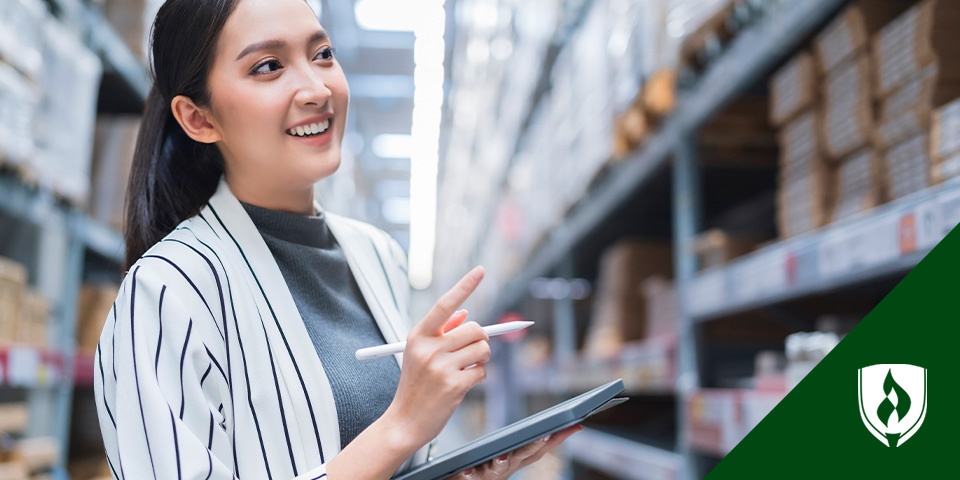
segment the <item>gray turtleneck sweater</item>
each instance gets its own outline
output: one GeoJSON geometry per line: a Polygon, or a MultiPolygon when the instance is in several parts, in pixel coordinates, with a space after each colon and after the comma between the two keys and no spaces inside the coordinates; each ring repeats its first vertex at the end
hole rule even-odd
{"type": "Polygon", "coordinates": [[[244,206],[276,260],[330,381],[340,422],[341,446],[345,446],[383,414],[393,399],[399,380],[400,370],[394,358],[389,356],[365,361],[357,361],[354,355],[356,349],[386,343],[365,301],[347,262],[345,254],[328,227],[323,212],[313,217],[265,209],[244,203],[244,206]]]}

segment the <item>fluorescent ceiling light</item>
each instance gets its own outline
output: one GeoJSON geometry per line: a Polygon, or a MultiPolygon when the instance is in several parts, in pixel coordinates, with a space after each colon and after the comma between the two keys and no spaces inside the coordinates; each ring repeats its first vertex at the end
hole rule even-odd
{"type": "Polygon", "coordinates": [[[410,158],[413,150],[412,136],[405,134],[380,134],[373,139],[372,146],[373,153],[379,157],[384,158],[410,158]]]}
{"type": "Polygon", "coordinates": [[[362,28],[367,30],[400,31],[410,32],[414,31],[417,20],[418,10],[417,2],[412,2],[392,0],[360,0],[355,3],[355,16],[357,24],[362,28]]]}

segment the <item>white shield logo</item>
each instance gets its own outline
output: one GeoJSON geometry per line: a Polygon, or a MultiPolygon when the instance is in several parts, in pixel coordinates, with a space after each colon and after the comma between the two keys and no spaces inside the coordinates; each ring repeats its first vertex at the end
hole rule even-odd
{"type": "Polygon", "coordinates": [[[927,372],[925,368],[904,364],[879,364],[863,368],[858,370],[858,394],[860,415],[867,429],[882,443],[890,447],[895,447],[903,443],[915,434],[924,421],[927,404],[927,372]]]}

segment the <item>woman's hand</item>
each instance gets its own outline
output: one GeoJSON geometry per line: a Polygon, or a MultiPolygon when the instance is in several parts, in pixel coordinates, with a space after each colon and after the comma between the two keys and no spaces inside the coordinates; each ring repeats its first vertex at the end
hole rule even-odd
{"type": "Polygon", "coordinates": [[[578,424],[536,441],[530,443],[508,454],[500,456],[477,467],[466,470],[455,475],[447,480],[489,480],[506,479],[521,469],[539,460],[547,453],[555,448],[570,436],[577,432],[581,431],[583,427],[578,424]]]}
{"type": "Polygon", "coordinates": [[[491,358],[487,335],[476,322],[465,323],[467,311],[457,310],[476,288],[484,275],[483,267],[477,267],[460,280],[452,289],[442,296],[419,324],[414,327],[408,336],[398,388],[393,401],[384,416],[399,424],[410,442],[418,446],[426,444],[439,434],[469,390],[485,379],[486,373],[484,366],[491,358]]]}

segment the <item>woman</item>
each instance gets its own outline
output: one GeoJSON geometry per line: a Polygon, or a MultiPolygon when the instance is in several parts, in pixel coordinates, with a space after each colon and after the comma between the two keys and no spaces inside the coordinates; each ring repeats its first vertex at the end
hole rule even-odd
{"type": "MultiPolygon", "coordinates": [[[[155,19],[152,42],[154,85],[147,102],[128,192],[126,236],[128,271],[102,335],[97,354],[96,397],[108,460],[115,478],[383,479],[427,460],[434,440],[468,390],[483,380],[490,350],[484,332],[457,309],[484,276],[481,268],[471,271],[407,334],[408,289],[403,251],[385,232],[366,224],[325,212],[312,199],[313,184],[338,170],[349,93],[330,42],[304,0],[167,0],[155,19]],[[405,340],[404,354],[361,363],[351,356],[356,347],[405,340]]],[[[461,474],[459,478],[504,478],[537,459],[579,429],[574,427],[461,474]]]]}

